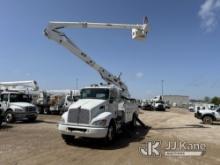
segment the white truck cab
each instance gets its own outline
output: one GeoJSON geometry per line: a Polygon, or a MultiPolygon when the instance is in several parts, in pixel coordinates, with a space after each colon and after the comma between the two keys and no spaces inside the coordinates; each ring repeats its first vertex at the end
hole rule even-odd
{"type": "Polygon", "coordinates": [[[78,101],[73,103],[69,108],[67,112],[62,115],[61,120],[58,126],[60,132],[65,141],[69,140],[76,136],[82,137],[99,138],[105,138],[109,141],[113,140],[117,131],[119,131],[122,126],[129,123],[135,125],[137,113],[138,108],[136,104],[134,104],[134,100],[122,98],[121,99],[120,90],[115,87],[111,85],[105,86],[92,86],[81,89],[81,97],[78,101]]]}
{"type": "Polygon", "coordinates": [[[4,112],[2,112],[6,122],[13,122],[16,120],[22,120],[27,119],[30,121],[35,121],[37,117],[38,114],[35,105],[31,104],[30,101],[31,101],[29,96],[28,95],[21,92],[9,91],[5,91],[0,94],[0,109],[4,112]]]}

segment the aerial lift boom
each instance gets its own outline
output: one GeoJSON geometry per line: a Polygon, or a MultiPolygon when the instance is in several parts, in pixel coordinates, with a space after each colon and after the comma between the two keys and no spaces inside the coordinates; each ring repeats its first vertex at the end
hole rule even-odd
{"type": "Polygon", "coordinates": [[[104,23],[100,23],[78,22],[49,22],[49,24],[45,30],[44,31],[45,36],[49,37],[48,38],[53,40],[62,45],[72,52],[75,55],[86,63],[94,69],[101,75],[102,79],[106,81],[109,84],[113,84],[122,90],[122,95],[127,98],[131,98],[127,87],[126,84],[121,81],[120,76],[116,76],[112,74],[104,68],[99,65],[90,57],[84,52],[62,32],[61,33],[60,29],[67,28],[88,28],[109,29],[119,29],[132,30],[132,39],[136,39],[141,40],[145,38],[148,31],[149,30],[148,25],[148,21],[146,17],[145,16],[144,22],[142,25],[136,24],[138,25],[132,24],[120,24],[104,23]]]}
{"type": "Polygon", "coordinates": [[[35,91],[39,90],[39,87],[36,81],[32,80],[28,81],[20,81],[4,82],[0,82],[0,90],[24,90],[22,91],[30,90],[35,91]]]}

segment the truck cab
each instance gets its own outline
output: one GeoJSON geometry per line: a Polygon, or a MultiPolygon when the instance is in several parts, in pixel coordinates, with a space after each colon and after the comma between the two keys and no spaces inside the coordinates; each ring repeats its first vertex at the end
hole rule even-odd
{"type": "Polygon", "coordinates": [[[11,123],[11,122],[15,122],[17,120],[22,120],[26,119],[30,121],[35,121],[37,117],[38,113],[37,114],[37,109],[34,105],[30,103],[31,101],[30,97],[26,94],[21,92],[9,91],[5,91],[0,94],[0,109],[4,112],[2,112],[4,116],[5,121],[11,123]]]}
{"type": "Polygon", "coordinates": [[[137,114],[138,107],[134,100],[128,99],[121,97],[121,91],[117,88],[111,85],[101,86],[96,85],[88,87],[82,89],[80,93],[80,99],[72,104],[70,106],[67,112],[62,115],[61,120],[58,126],[58,128],[63,138],[67,142],[72,139],[76,136],[81,137],[100,138],[104,138],[109,141],[113,140],[116,134],[124,124],[134,124],[136,119],[135,117],[137,114]]]}

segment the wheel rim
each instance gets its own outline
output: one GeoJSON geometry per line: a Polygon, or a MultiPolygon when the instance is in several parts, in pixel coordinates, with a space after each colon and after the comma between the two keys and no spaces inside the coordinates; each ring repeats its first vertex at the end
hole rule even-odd
{"type": "Polygon", "coordinates": [[[13,117],[11,113],[8,113],[6,116],[6,120],[7,122],[11,121],[13,117]]]}
{"type": "Polygon", "coordinates": [[[205,124],[206,123],[211,123],[211,118],[207,117],[204,119],[205,124]]]}

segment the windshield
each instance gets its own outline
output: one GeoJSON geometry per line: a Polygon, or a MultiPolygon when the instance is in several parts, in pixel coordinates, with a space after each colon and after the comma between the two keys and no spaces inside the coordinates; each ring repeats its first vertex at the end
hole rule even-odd
{"type": "Polygon", "coordinates": [[[164,104],[164,101],[158,101],[155,103],[159,103],[164,104]]]}
{"type": "Polygon", "coordinates": [[[30,102],[30,99],[28,95],[24,94],[10,94],[10,102],[30,102]]]}
{"type": "Polygon", "coordinates": [[[81,92],[81,99],[100,99],[107,100],[109,97],[109,89],[99,89],[95,88],[97,89],[82,89],[81,92]]]}

